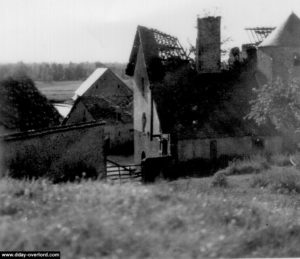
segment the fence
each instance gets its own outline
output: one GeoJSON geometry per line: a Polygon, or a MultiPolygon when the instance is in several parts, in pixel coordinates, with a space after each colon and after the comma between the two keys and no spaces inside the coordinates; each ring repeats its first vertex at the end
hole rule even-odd
{"type": "Polygon", "coordinates": [[[106,159],[106,164],[107,180],[112,181],[118,181],[122,182],[131,181],[141,181],[141,165],[129,164],[131,165],[121,165],[118,163],[108,159],[106,159]]]}

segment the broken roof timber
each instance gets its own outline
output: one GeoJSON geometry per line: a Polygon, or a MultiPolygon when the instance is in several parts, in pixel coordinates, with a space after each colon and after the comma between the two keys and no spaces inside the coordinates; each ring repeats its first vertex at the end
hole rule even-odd
{"type": "Polygon", "coordinates": [[[252,33],[249,35],[248,33],[248,36],[250,40],[251,43],[257,45],[261,43],[276,27],[249,27],[245,28],[246,31],[252,33]]]}

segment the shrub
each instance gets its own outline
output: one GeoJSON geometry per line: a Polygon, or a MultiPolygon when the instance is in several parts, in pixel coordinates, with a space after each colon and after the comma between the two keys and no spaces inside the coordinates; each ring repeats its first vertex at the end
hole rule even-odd
{"type": "Polygon", "coordinates": [[[51,157],[46,155],[39,151],[39,147],[31,146],[24,146],[24,152],[18,152],[11,157],[8,158],[6,162],[6,168],[8,168],[9,176],[16,178],[35,178],[43,176],[49,167],[51,163],[51,157]]]}
{"type": "Polygon", "coordinates": [[[290,166],[291,164],[289,156],[286,154],[276,154],[272,155],[269,159],[269,163],[276,166],[290,166]]]}
{"type": "Polygon", "coordinates": [[[270,168],[270,166],[267,162],[266,158],[259,156],[253,156],[255,157],[246,158],[242,160],[236,160],[230,163],[229,166],[225,169],[226,171],[226,175],[232,175],[251,174],[256,174],[261,172],[270,168]]]}
{"type": "Polygon", "coordinates": [[[211,183],[213,187],[228,187],[228,183],[227,178],[224,172],[225,171],[220,171],[216,173],[213,178],[212,183],[211,183]]]}
{"type": "Polygon", "coordinates": [[[269,187],[276,192],[285,193],[289,193],[293,192],[300,193],[300,172],[294,168],[285,168],[275,167],[260,175],[255,176],[252,180],[251,185],[253,187],[264,187],[262,188],[269,187]]]}
{"type": "Polygon", "coordinates": [[[71,181],[75,181],[79,180],[83,178],[88,179],[88,178],[92,179],[96,179],[98,175],[97,171],[94,167],[89,165],[83,161],[78,161],[72,162],[67,160],[63,160],[59,166],[55,170],[48,172],[47,176],[51,179],[54,183],[71,181]]]}

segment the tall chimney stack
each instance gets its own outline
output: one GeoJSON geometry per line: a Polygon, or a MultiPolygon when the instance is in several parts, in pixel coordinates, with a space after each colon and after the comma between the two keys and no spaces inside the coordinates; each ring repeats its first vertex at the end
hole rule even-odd
{"type": "Polygon", "coordinates": [[[221,56],[221,50],[220,46],[221,38],[220,28],[221,18],[220,16],[214,17],[209,16],[204,18],[197,18],[197,28],[198,30],[196,46],[196,68],[199,73],[215,73],[220,72],[221,56]]]}

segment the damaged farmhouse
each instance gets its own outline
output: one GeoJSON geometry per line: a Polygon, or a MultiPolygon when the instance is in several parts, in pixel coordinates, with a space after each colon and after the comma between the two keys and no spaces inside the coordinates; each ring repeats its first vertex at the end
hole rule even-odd
{"type": "MultiPolygon", "coordinates": [[[[202,158],[207,159],[215,159],[224,156],[249,155],[262,151],[271,153],[281,151],[283,143],[282,137],[270,123],[259,127],[254,121],[245,118],[250,110],[250,101],[254,96],[253,89],[258,88],[276,75],[286,78],[291,75],[299,75],[300,35],[300,19],[293,13],[277,29],[265,29],[259,41],[242,46],[242,52],[237,48],[232,49],[228,67],[221,66],[220,17],[213,17],[197,18],[197,38],[195,56],[195,60],[190,59],[181,46],[177,38],[139,25],[137,29],[126,73],[134,79],[134,155],[136,164],[146,158],[155,158],[171,156],[179,162],[202,158]]],[[[263,31],[255,27],[254,31],[263,31]]]]}
{"type": "MultiPolygon", "coordinates": [[[[93,67],[94,72],[81,84],[69,101],[70,111],[62,118],[48,99],[40,94],[31,79],[9,80],[1,82],[0,124],[2,151],[2,164],[16,172],[22,167],[21,177],[25,167],[36,169],[36,176],[40,175],[39,170],[52,172],[57,181],[61,180],[59,172],[79,170],[79,174],[89,170],[91,177],[106,178],[109,163],[116,165],[119,176],[122,170],[130,174],[143,163],[142,174],[160,174],[163,168],[174,169],[165,165],[182,165],[192,161],[206,160],[215,164],[220,161],[228,162],[232,158],[262,153],[269,154],[282,152],[287,144],[286,138],[288,134],[295,145],[298,141],[296,135],[280,132],[270,120],[261,126],[248,116],[251,109],[251,101],[256,98],[256,90],[279,77],[284,81],[300,78],[300,19],[293,12],[278,28],[268,27],[245,28],[255,39],[250,43],[231,49],[227,64],[221,61],[221,17],[209,17],[197,18],[197,37],[195,48],[188,54],[177,38],[157,30],[141,26],[137,27],[128,63],[125,72],[127,77],[121,78],[111,69],[97,66],[93,67]],[[119,164],[108,156],[120,156],[127,157],[134,154],[134,169],[119,164]]],[[[67,179],[72,179],[74,175],[69,175],[67,179]]]]}

